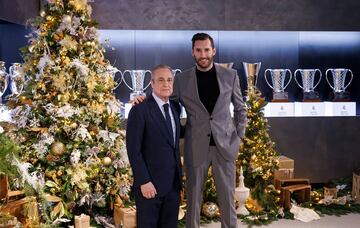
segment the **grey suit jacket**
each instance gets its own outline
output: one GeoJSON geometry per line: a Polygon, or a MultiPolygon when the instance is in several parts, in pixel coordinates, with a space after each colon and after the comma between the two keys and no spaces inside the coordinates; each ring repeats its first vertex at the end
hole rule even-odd
{"type": "Polygon", "coordinates": [[[186,166],[199,167],[205,159],[208,153],[210,138],[210,133],[212,133],[218,149],[226,160],[236,160],[240,143],[240,138],[244,136],[247,119],[246,107],[242,97],[239,82],[239,78],[236,71],[232,69],[227,69],[215,63],[215,65],[220,93],[213,111],[210,115],[207,110],[200,100],[198,91],[195,66],[181,73],[176,75],[174,85],[174,91],[171,98],[179,102],[185,107],[187,115],[187,120],[185,130],[185,149],[184,154],[186,166]],[[232,119],[229,108],[231,102],[234,107],[234,119],[232,119]]]}

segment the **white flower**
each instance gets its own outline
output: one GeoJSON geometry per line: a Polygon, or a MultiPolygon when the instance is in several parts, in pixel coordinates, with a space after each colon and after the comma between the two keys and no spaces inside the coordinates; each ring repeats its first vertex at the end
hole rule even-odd
{"type": "Polygon", "coordinates": [[[108,99],[106,100],[107,104],[107,112],[112,115],[120,114],[119,113],[122,105],[121,104],[118,100],[114,99],[108,99]]]}
{"type": "Polygon", "coordinates": [[[71,62],[71,66],[74,66],[79,71],[81,76],[86,76],[88,75],[90,70],[89,69],[88,67],[81,62],[82,61],[78,59],[74,59],[72,63],[71,62]]]}
{"type": "Polygon", "coordinates": [[[4,130],[0,125],[0,133],[3,133],[4,131],[4,130]]]}
{"type": "Polygon", "coordinates": [[[344,184],[342,185],[337,185],[336,187],[338,191],[345,189],[347,186],[348,185],[344,184]]]}
{"type": "Polygon", "coordinates": [[[59,117],[68,118],[74,116],[72,115],[76,115],[79,114],[79,110],[76,108],[75,108],[69,104],[65,104],[65,105],[59,108],[56,112],[57,116],[59,117]]]}
{"type": "MultiPolygon", "coordinates": [[[[44,56],[40,58],[38,65],[39,66],[37,66],[40,71],[41,75],[43,74],[43,69],[44,69],[46,65],[54,65],[54,63],[49,56],[50,55],[44,55],[44,56]]],[[[38,77],[38,76],[39,75],[35,76],[38,77]]]]}
{"type": "Polygon", "coordinates": [[[70,160],[72,165],[74,165],[78,164],[79,160],[80,162],[80,157],[81,155],[80,150],[75,149],[71,154],[70,160]]]}
{"type": "Polygon", "coordinates": [[[81,123],[75,134],[77,138],[78,137],[82,140],[83,140],[87,139],[92,140],[92,138],[86,127],[87,127],[86,125],[82,124],[81,123]]]}
{"type": "Polygon", "coordinates": [[[14,117],[17,119],[15,122],[16,123],[18,128],[24,128],[26,126],[29,119],[29,116],[31,111],[31,107],[28,105],[24,105],[26,106],[19,106],[13,110],[12,115],[14,117]]]}

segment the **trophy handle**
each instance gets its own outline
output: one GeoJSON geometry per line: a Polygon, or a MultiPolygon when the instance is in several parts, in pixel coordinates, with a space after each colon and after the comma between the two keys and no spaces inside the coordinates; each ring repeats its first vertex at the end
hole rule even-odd
{"type": "Polygon", "coordinates": [[[317,87],[320,82],[322,78],[322,74],[320,70],[319,69],[315,69],[314,78],[316,74],[316,72],[319,72],[319,79],[317,83],[315,84],[314,89],[317,87]]]}
{"type": "Polygon", "coordinates": [[[122,79],[123,77],[122,81],[124,81],[124,83],[132,92],[133,90],[133,88],[127,84],[126,80],[125,79],[125,74],[128,73],[129,73],[130,77],[131,75],[131,71],[129,70],[125,70],[122,74],[122,79]]]}
{"type": "Polygon", "coordinates": [[[145,70],[144,75],[144,79],[146,75],[146,73],[149,73],[150,75],[150,80],[148,84],[144,87],[144,91],[148,88],[151,83],[151,71],[149,70],[145,70]]]}
{"type": "Polygon", "coordinates": [[[336,89],[331,85],[331,84],[328,79],[328,72],[334,69],[327,69],[325,75],[325,77],[330,87],[334,90],[336,89]]]}
{"type": "MultiPolygon", "coordinates": [[[[292,73],[291,73],[290,69],[286,69],[286,72],[289,72],[289,77],[290,75],[288,83],[284,86],[284,89],[288,86],[291,81],[292,77],[292,73]]],[[[286,76],[285,77],[286,79],[286,76]]]]}
{"type": "Polygon", "coordinates": [[[350,73],[351,77],[351,78],[347,85],[344,87],[344,90],[349,86],[353,79],[353,74],[351,70],[350,69],[348,70],[351,74],[350,73]]]}
{"type": "Polygon", "coordinates": [[[177,72],[181,73],[182,71],[179,69],[175,69],[173,70],[174,74],[173,76],[174,76],[178,73],[177,72]]]}
{"type": "Polygon", "coordinates": [[[303,86],[301,86],[297,79],[297,75],[299,75],[296,73],[300,72],[301,74],[300,69],[297,69],[294,73],[294,77],[295,81],[300,88],[303,89],[303,86]]]}
{"type": "Polygon", "coordinates": [[[114,75],[114,80],[117,84],[116,85],[113,89],[114,91],[117,87],[118,89],[118,86],[122,83],[123,79],[123,73],[119,70],[115,72],[114,75]],[[116,73],[120,73],[121,76],[119,80],[115,81],[115,77],[116,73]],[[120,83],[119,81],[120,79],[120,83]]]}
{"type": "Polygon", "coordinates": [[[267,72],[272,70],[270,69],[266,69],[264,73],[264,77],[266,82],[271,89],[273,89],[273,88],[272,84],[271,86],[267,79],[267,72]]]}

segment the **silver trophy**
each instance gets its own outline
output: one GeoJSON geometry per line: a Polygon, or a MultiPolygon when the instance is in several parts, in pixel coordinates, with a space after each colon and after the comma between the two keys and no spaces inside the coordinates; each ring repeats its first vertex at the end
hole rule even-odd
{"type": "Polygon", "coordinates": [[[141,95],[145,96],[146,95],[144,92],[148,87],[151,83],[151,80],[149,80],[149,81],[145,87],[144,88],[144,84],[146,73],[149,73],[151,78],[151,71],[149,70],[125,70],[123,73],[123,80],[125,84],[132,92],[130,95],[130,100],[132,100],[137,96],[141,95]],[[130,73],[129,74],[131,77],[132,86],[131,86],[127,83],[125,79],[126,73],[130,73]]]}
{"type": "Polygon", "coordinates": [[[288,93],[284,91],[289,84],[292,78],[292,74],[290,70],[291,69],[266,69],[264,74],[265,80],[269,87],[273,89],[273,100],[271,101],[288,101],[288,93]],[[267,72],[270,72],[271,77],[272,81],[272,84],[270,84],[267,78],[267,72]],[[287,83],[285,84],[287,73],[288,71],[289,73],[289,79],[287,83]]]}
{"type": "Polygon", "coordinates": [[[24,87],[25,81],[25,77],[22,72],[22,68],[20,63],[13,63],[9,68],[10,87],[11,91],[12,94],[17,95],[21,94],[22,91],[24,87]]]}
{"type": "Polygon", "coordinates": [[[261,62],[253,63],[251,63],[243,62],[243,65],[247,81],[248,87],[247,93],[250,94],[254,92],[256,87],[257,81],[257,76],[259,72],[261,66],[261,62]]]}
{"type": "Polygon", "coordinates": [[[6,71],[5,62],[1,61],[0,62],[0,107],[2,104],[2,97],[6,90],[8,86],[8,75],[6,71]]]}
{"type": "Polygon", "coordinates": [[[172,69],[172,75],[175,76],[176,76],[177,73],[181,73],[182,71],[179,69],[172,69]]]}
{"type": "Polygon", "coordinates": [[[318,69],[297,69],[294,74],[294,77],[295,81],[302,90],[303,88],[303,101],[319,101],[319,94],[315,91],[314,90],[318,85],[321,81],[322,75],[321,71],[318,69]],[[315,80],[316,72],[319,72],[319,77],[317,83],[314,85],[315,80]],[[297,75],[298,77],[299,75],[301,76],[302,86],[297,79],[297,75]]]}
{"type": "Polygon", "coordinates": [[[334,94],[334,100],[345,101],[350,100],[350,96],[349,92],[346,92],[345,89],[349,86],[353,79],[353,74],[351,70],[349,69],[342,68],[339,68],[335,69],[327,69],[326,72],[326,79],[329,85],[333,90],[334,94]],[[330,82],[328,78],[328,72],[332,72],[333,86],[330,82]],[[348,72],[350,72],[350,80],[345,86],[346,77],[348,72]]]}

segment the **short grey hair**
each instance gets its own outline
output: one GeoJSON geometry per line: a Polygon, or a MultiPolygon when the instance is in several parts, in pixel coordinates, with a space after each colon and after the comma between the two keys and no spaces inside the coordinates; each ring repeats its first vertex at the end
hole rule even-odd
{"type": "Polygon", "coordinates": [[[172,68],[169,66],[164,64],[160,64],[156,66],[151,70],[151,78],[153,81],[154,77],[154,72],[160,69],[168,69],[172,74],[172,68]]]}

